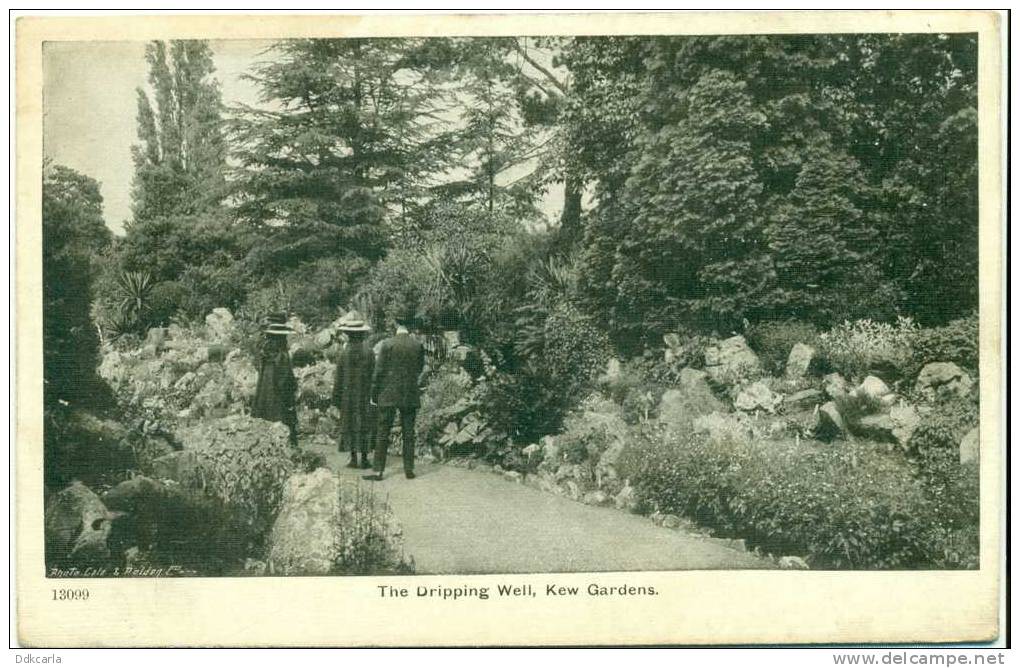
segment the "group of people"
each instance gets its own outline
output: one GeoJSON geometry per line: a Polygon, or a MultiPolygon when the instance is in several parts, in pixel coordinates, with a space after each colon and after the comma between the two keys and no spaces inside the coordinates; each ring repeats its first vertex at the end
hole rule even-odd
{"type": "MultiPolygon", "coordinates": [[[[371,328],[356,311],[350,311],[341,319],[339,328],[348,339],[337,360],[331,404],[338,409],[341,427],[338,448],[350,451],[349,468],[374,469],[374,473],[362,477],[375,481],[383,479],[391,430],[398,415],[400,419],[404,473],[407,479],[414,479],[415,420],[420,402],[420,389],[425,367],[425,348],[410,332],[414,318],[412,311],[398,314],[394,335],[387,337],[370,337],[371,328]],[[370,463],[368,453],[374,450],[370,463]]],[[[275,313],[268,316],[259,363],[259,376],[252,411],[254,417],[282,423],[289,427],[292,446],[297,446],[296,383],[286,337],[294,331],[286,323],[286,313],[275,313]]]]}

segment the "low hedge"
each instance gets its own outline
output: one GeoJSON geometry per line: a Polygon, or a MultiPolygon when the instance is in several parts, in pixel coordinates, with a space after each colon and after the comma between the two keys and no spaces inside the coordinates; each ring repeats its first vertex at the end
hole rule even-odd
{"type": "Polygon", "coordinates": [[[933,503],[911,464],[901,456],[850,443],[832,449],[811,444],[780,441],[753,443],[732,440],[714,441],[686,434],[665,434],[657,431],[642,433],[628,448],[621,460],[621,472],[630,479],[644,505],[663,512],[685,515],[722,535],[739,537],[773,555],[804,555],[813,568],[900,569],[973,567],[977,556],[964,554],[967,550],[947,549],[947,543],[959,539],[960,526],[950,526],[938,515],[945,502],[933,503]]]}

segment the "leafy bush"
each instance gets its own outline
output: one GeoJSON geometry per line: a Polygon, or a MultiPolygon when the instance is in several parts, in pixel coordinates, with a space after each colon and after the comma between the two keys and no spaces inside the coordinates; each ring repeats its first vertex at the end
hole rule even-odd
{"type": "Polygon", "coordinates": [[[942,327],[921,329],[916,334],[914,341],[914,354],[915,368],[919,370],[926,364],[934,362],[953,362],[974,374],[978,373],[979,346],[978,329],[979,321],[977,311],[969,316],[952,321],[942,327]]]}
{"type": "Polygon", "coordinates": [[[833,369],[852,379],[860,379],[877,370],[888,380],[893,380],[890,376],[907,377],[913,368],[914,349],[913,344],[918,328],[910,318],[899,317],[895,324],[874,322],[867,319],[844,322],[819,336],[820,352],[833,369]]]}
{"type": "Polygon", "coordinates": [[[749,329],[746,336],[749,346],[755,351],[766,370],[773,375],[782,375],[791,350],[795,344],[802,343],[816,347],[819,336],[813,324],[797,320],[787,320],[785,321],[767,321],[756,324],[749,329]]]}
{"type": "Polygon", "coordinates": [[[911,436],[909,447],[910,452],[923,458],[929,452],[941,450],[951,451],[957,454],[960,441],[967,431],[978,424],[978,404],[970,399],[950,399],[936,403],[930,414],[923,419],[911,436]]]}
{"type": "Polygon", "coordinates": [[[402,549],[401,532],[387,504],[375,497],[371,490],[366,490],[359,484],[342,484],[340,488],[339,513],[335,534],[333,574],[353,574],[358,575],[388,573],[405,574],[414,572],[413,561],[405,556],[402,549]]]}
{"type": "Polygon", "coordinates": [[[725,535],[739,536],[771,553],[805,555],[814,568],[927,568],[958,565],[946,562],[942,535],[935,530],[939,522],[938,509],[933,505],[905,459],[851,443],[837,450],[784,441],[757,443],[742,439],[710,440],[688,435],[640,434],[625,452],[620,466],[646,502],[660,511],[687,515],[725,535]]]}

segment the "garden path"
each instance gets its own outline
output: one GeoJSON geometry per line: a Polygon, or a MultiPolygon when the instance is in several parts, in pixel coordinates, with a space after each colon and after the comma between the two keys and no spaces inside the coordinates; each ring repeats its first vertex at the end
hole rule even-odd
{"type": "MultiPolygon", "coordinates": [[[[431,463],[418,463],[414,481],[404,477],[397,457],[391,457],[392,466],[382,482],[368,482],[387,500],[403,528],[406,552],[413,556],[418,574],[461,574],[767,568],[772,566],[756,557],[697,535],[653,525],[648,519],[611,508],[594,507],[503,479],[490,473],[431,463]]],[[[326,456],[329,466],[345,477],[360,476],[363,472],[345,468],[347,456],[324,444],[310,443],[304,446],[326,456]]]]}

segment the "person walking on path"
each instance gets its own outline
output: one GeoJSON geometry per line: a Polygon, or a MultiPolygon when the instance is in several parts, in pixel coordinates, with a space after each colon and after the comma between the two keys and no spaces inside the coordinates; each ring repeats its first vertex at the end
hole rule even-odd
{"type": "Polygon", "coordinates": [[[367,335],[371,329],[356,311],[351,311],[341,321],[340,330],[348,335],[348,343],[341,352],[337,361],[332,399],[332,404],[340,410],[341,436],[340,451],[346,445],[350,451],[349,468],[369,468],[368,454],[370,433],[374,432],[369,425],[372,416],[369,411],[369,402],[374,366],[374,351],[368,346],[367,335]]]}
{"type": "Polygon", "coordinates": [[[260,356],[258,381],[252,408],[252,416],[272,422],[282,422],[290,430],[290,442],[293,447],[298,445],[297,434],[296,397],[297,384],[287,346],[287,335],[294,332],[286,323],[286,313],[274,313],[267,316],[267,324],[260,356]]]}
{"type": "Polygon", "coordinates": [[[409,479],[414,479],[415,417],[420,404],[419,387],[425,364],[425,350],[421,343],[410,335],[409,330],[414,318],[412,313],[404,313],[398,317],[395,335],[379,343],[372,387],[372,400],[378,406],[379,418],[374,461],[375,475],[363,476],[368,480],[382,480],[385,467],[388,443],[395,416],[399,410],[402,438],[403,460],[405,476],[409,479]]]}

